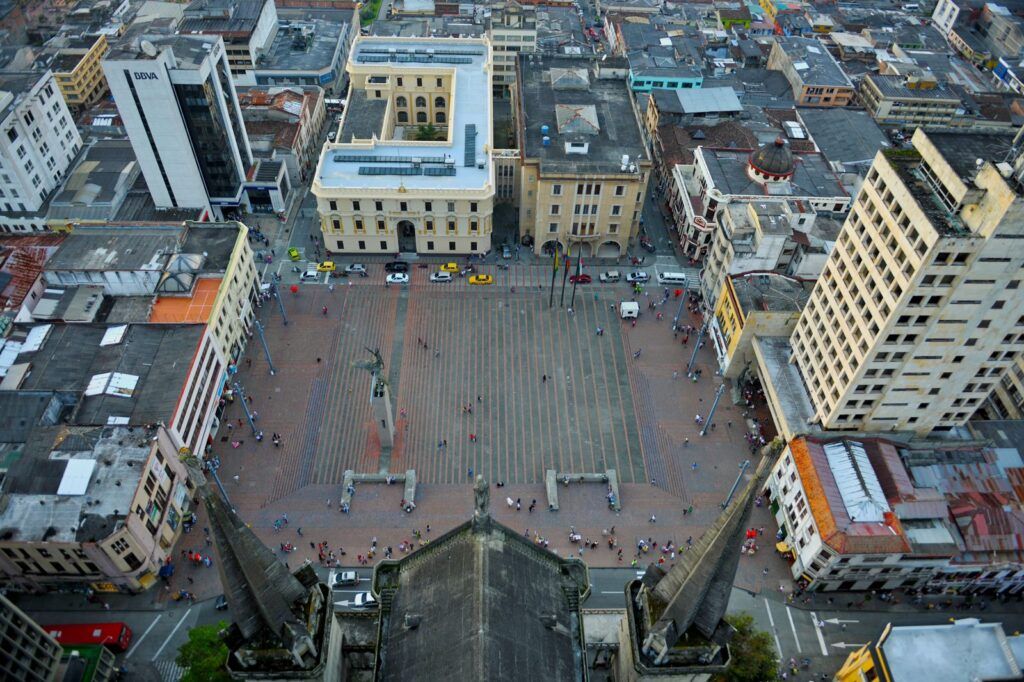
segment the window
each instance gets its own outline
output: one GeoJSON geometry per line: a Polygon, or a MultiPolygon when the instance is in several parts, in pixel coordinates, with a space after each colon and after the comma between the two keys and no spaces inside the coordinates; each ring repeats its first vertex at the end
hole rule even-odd
{"type": "Polygon", "coordinates": [[[478,203],[476,202],[470,202],[470,212],[476,213],[478,210],[478,203]]]}
{"type": "Polygon", "coordinates": [[[425,223],[425,231],[428,233],[433,233],[434,229],[434,224],[432,220],[426,220],[425,223]]]}
{"type": "Polygon", "coordinates": [[[449,251],[455,251],[456,249],[456,242],[450,240],[449,245],[449,251]]]}
{"type": "Polygon", "coordinates": [[[339,231],[342,229],[340,220],[336,219],[332,220],[332,226],[335,231],[339,231]]]}
{"type": "Polygon", "coordinates": [[[403,78],[401,77],[397,77],[396,79],[396,83],[397,87],[403,87],[403,78]]]}
{"type": "Polygon", "coordinates": [[[337,202],[334,200],[329,200],[328,205],[329,203],[329,209],[332,211],[337,211],[337,202]]]}
{"type": "Polygon", "coordinates": [[[14,142],[18,139],[18,135],[17,131],[13,128],[7,130],[7,135],[10,142],[14,142]]]}
{"type": "Polygon", "coordinates": [[[423,87],[423,80],[421,77],[417,77],[416,82],[416,87],[423,87]]]}
{"type": "Polygon", "coordinates": [[[375,201],[375,209],[378,213],[379,212],[383,211],[383,202],[381,201],[375,201]]]}
{"type": "Polygon", "coordinates": [[[416,113],[416,123],[427,123],[427,116],[426,112],[421,111],[416,113]]]}
{"type": "Polygon", "coordinates": [[[478,222],[476,218],[472,218],[471,217],[469,226],[470,232],[477,232],[478,230],[478,222]]]}
{"type": "Polygon", "coordinates": [[[445,98],[441,96],[435,97],[434,104],[435,108],[445,108],[446,104],[445,98]]]}
{"type": "Polygon", "coordinates": [[[619,224],[617,223],[613,223],[609,225],[609,229],[608,230],[609,234],[617,234],[619,230],[619,224]]]}
{"type": "Polygon", "coordinates": [[[613,205],[611,208],[611,215],[614,216],[620,216],[621,214],[621,205],[613,205]]]}
{"type": "Polygon", "coordinates": [[[424,204],[424,211],[427,212],[431,212],[432,210],[432,202],[430,201],[425,201],[424,204]]]}
{"type": "Polygon", "coordinates": [[[549,233],[557,233],[558,231],[558,223],[554,222],[550,223],[549,222],[549,227],[548,229],[549,233]]]}
{"type": "Polygon", "coordinates": [[[439,77],[436,80],[436,87],[439,88],[443,87],[443,79],[439,77]]]}
{"type": "Polygon", "coordinates": [[[456,223],[454,220],[450,219],[447,222],[447,230],[449,233],[457,231],[456,230],[456,223]]]}
{"type": "Polygon", "coordinates": [[[435,115],[435,119],[436,123],[441,124],[446,123],[446,116],[444,112],[437,112],[435,115]]]}
{"type": "Polygon", "coordinates": [[[358,200],[354,200],[353,202],[352,200],[352,210],[355,211],[360,211],[360,203],[358,200]]]}
{"type": "Polygon", "coordinates": [[[427,240],[426,245],[428,251],[433,251],[435,247],[433,241],[428,241],[427,240]]]}
{"type": "Polygon", "coordinates": [[[378,232],[385,232],[386,230],[386,226],[384,221],[380,219],[379,218],[376,222],[378,232]]]}
{"type": "Polygon", "coordinates": [[[363,221],[360,219],[355,219],[354,223],[355,231],[358,232],[362,232],[364,229],[363,221]]]}
{"type": "Polygon", "coordinates": [[[615,189],[615,196],[624,196],[625,190],[625,186],[621,185],[617,185],[615,189]]]}
{"type": "Polygon", "coordinates": [[[456,203],[453,201],[448,201],[447,204],[447,210],[450,214],[451,213],[455,212],[456,208],[456,203]]]}
{"type": "Polygon", "coordinates": [[[406,97],[402,96],[398,96],[396,99],[396,107],[404,108],[408,106],[408,102],[406,97]]]}
{"type": "Polygon", "coordinates": [[[399,123],[408,123],[409,119],[407,112],[403,111],[399,111],[397,115],[397,119],[399,123]]]}
{"type": "Polygon", "coordinates": [[[360,250],[364,250],[366,249],[366,245],[365,241],[359,239],[358,244],[358,249],[360,250]]]}
{"type": "Polygon", "coordinates": [[[425,97],[421,96],[417,96],[415,100],[415,106],[418,108],[425,108],[427,105],[427,101],[425,97]]]}
{"type": "Polygon", "coordinates": [[[552,185],[551,194],[554,196],[562,196],[562,187],[561,183],[552,185]]]}
{"type": "Polygon", "coordinates": [[[560,205],[556,204],[554,204],[550,206],[550,215],[559,215],[560,213],[560,205]]]}
{"type": "Polygon", "coordinates": [[[382,251],[387,251],[388,249],[388,245],[386,240],[381,240],[380,243],[380,247],[382,251]]]}
{"type": "Polygon", "coordinates": [[[402,212],[407,212],[408,210],[408,206],[407,202],[403,201],[401,201],[399,210],[402,212]]]}

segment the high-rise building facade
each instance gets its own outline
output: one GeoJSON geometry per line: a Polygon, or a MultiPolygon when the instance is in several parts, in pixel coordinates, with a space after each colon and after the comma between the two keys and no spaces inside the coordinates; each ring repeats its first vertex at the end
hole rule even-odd
{"type": "Polygon", "coordinates": [[[815,420],[825,429],[907,430],[922,433],[963,424],[985,400],[1024,348],[1024,299],[1020,287],[1024,274],[1024,199],[1010,182],[1013,167],[1005,162],[1013,138],[988,135],[926,133],[919,129],[913,136],[911,148],[878,152],[821,276],[791,338],[795,358],[815,410],[815,420]]]}
{"type": "Polygon", "coordinates": [[[32,214],[41,210],[49,195],[57,188],[83,143],[66,104],[50,71],[0,73],[0,213],[0,232],[39,231],[45,229],[45,216],[32,214]]]}
{"type": "Polygon", "coordinates": [[[25,682],[50,682],[56,678],[62,650],[58,642],[37,623],[0,593],[0,649],[6,654],[0,658],[0,678],[12,680],[21,680],[25,682]]]}
{"type": "Polygon", "coordinates": [[[194,208],[210,210],[215,217],[222,218],[225,211],[247,205],[244,183],[253,159],[222,39],[208,36],[174,36],[168,38],[128,42],[115,46],[102,62],[108,83],[157,208],[194,208]]]}

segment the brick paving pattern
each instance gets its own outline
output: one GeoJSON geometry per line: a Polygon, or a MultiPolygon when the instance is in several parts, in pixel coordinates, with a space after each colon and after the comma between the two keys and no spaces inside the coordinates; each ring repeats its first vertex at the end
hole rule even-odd
{"type": "MultiPolygon", "coordinates": [[[[290,563],[317,558],[310,541],[346,548],[342,563],[351,566],[377,536],[379,549],[411,538],[411,529],[431,526],[430,538],[468,519],[473,506],[468,468],[506,486],[492,491],[493,514],[511,527],[541,534],[559,554],[578,551],[567,539],[570,524],[584,537],[603,542],[602,531],[614,527],[627,565],[641,537],[683,546],[687,537],[697,538],[714,519],[748,452],[744,437],[745,421],[727,389],[717,409],[715,429],[702,438],[693,416],[708,414],[718,381],[710,342],[697,354],[702,376],[696,384],[685,377],[696,334],[685,347],[670,328],[677,300],[659,306],[663,321],[646,308],[651,300],[661,301],[661,288],[652,285],[640,300],[642,315],[635,327],[618,319],[616,304],[630,295],[626,285],[589,285],[578,288],[573,317],[557,303],[548,308],[547,267],[513,266],[507,271],[484,265],[497,281],[490,287],[427,283],[430,270],[413,268],[411,287],[382,287],[382,265],[370,264],[368,278],[337,279],[332,292],[325,284],[302,284],[298,294],[283,290],[290,325],[284,327],[274,304],[261,310],[277,373],[271,377],[257,339],[251,342],[238,376],[253,399],[266,440],[255,444],[247,426],[220,434],[214,450],[223,462],[220,474],[232,503],[271,547],[293,541],[299,551],[286,557],[290,563]],[[363,347],[380,348],[390,383],[397,431],[394,451],[383,454],[371,418],[368,374],[350,364],[369,357],[363,347]],[[576,472],[618,469],[623,507],[618,515],[607,508],[602,485],[559,486],[560,512],[547,512],[542,472],[549,467],[576,472]],[[358,484],[349,515],[336,509],[344,471],[379,472],[385,465],[393,473],[415,468],[420,485],[413,515],[400,511],[401,485],[358,484]],[[277,534],[272,522],[287,512],[290,524],[277,534]],[[522,511],[507,507],[505,497],[522,500],[522,511]],[[280,449],[269,442],[272,431],[283,435],[280,449]],[[538,511],[527,513],[528,502],[537,499],[538,511]],[[235,437],[245,442],[236,450],[229,445],[235,437]]],[[[768,540],[757,557],[744,557],[737,583],[754,591],[785,573],[768,540]],[[773,574],[764,579],[761,566],[771,564],[773,574]]],[[[605,545],[583,554],[595,566],[618,565],[616,554],[605,545]]],[[[684,311],[680,324],[700,325],[699,318],[684,311]]],[[[233,421],[244,415],[236,403],[226,414],[233,421]]],[[[642,564],[661,554],[641,556],[642,564]]]]}

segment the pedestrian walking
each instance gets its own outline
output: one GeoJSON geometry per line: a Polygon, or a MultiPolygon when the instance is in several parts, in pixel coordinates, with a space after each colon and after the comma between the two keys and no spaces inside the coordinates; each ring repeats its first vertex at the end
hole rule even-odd
{"type": "Polygon", "coordinates": [[[656,523],[656,515],[652,514],[650,518],[649,519],[649,523],[656,523]]]}
{"type": "Polygon", "coordinates": [[[542,383],[546,383],[547,379],[547,375],[545,374],[543,375],[542,376],[542,383]]]}
{"type": "Polygon", "coordinates": [[[696,471],[698,467],[698,463],[695,461],[694,461],[691,466],[692,471],[696,471]]]}
{"type": "Polygon", "coordinates": [[[473,476],[473,471],[472,467],[469,467],[467,473],[468,478],[472,478],[473,476]]]}

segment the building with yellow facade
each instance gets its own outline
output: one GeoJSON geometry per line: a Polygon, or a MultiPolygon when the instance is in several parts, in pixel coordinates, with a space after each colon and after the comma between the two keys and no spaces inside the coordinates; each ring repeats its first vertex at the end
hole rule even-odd
{"type": "Polygon", "coordinates": [[[325,247],[330,251],[345,253],[396,253],[402,251],[442,254],[479,254],[491,250],[492,216],[495,191],[492,136],[491,47],[487,40],[444,38],[426,39],[362,37],[354,42],[348,64],[350,87],[346,109],[335,143],[324,146],[313,182],[325,247]]]}
{"type": "Polygon", "coordinates": [[[651,169],[631,100],[626,78],[628,65],[625,59],[559,55],[522,55],[519,59],[519,71],[513,105],[521,154],[519,234],[532,236],[537,255],[558,248],[581,256],[618,257],[626,253],[639,229],[642,205],[651,169]]]}
{"type": "Polygon", "coordinates": [[[1024,641],[1018,633],[1008,637],[1000,623],[984,623],[974,618],[962,618],[949,624],[913,626],[886,626],[877,642],[870,643],[851,653],[834,677],[834,682],[918,682],[925,679],[931,682],[969,682],[977,680],[999,680],[1020,679],[1024,662],[1024,641]]]}
{"type": "Polygon", "coordinates": [[[801,312],[809,297],[813,284],[772,272],[761,272],[725,277],[707,332],[712,342],[723,375],[733,379],[740,376],[744,370],[756,364],[753,342],[755,337],[788,336],[792,333],[801,312]]]}
{"type": "Polygon", "coordinates": [[[59,44],[54,60],[50,66],[58,86],[69,108],[73,111],[79,111],[91,106],[102,98],[108,91],[107,85],[101,65],[101,60],[106,54],[109,48],[106,36],[102,34],[96,37],[71,38],[59,44]]]}

